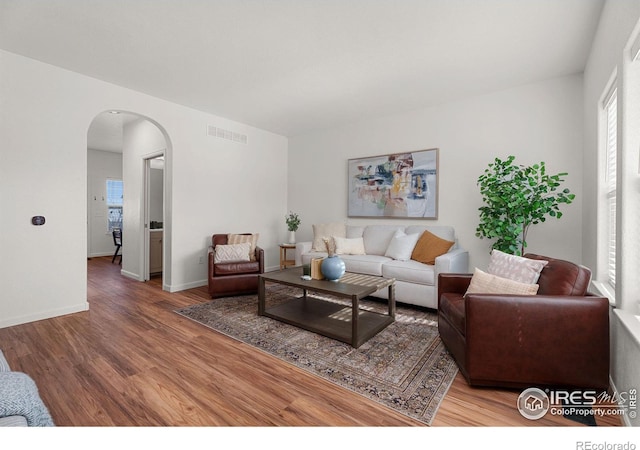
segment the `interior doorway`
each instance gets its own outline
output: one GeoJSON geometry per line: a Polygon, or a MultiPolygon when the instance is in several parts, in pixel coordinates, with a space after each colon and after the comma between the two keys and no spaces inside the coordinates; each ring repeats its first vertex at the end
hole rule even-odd
{"type": "Polygon", "coordinates": [[[143,224],[144,234],[143,238],[144,248],[144,266],[143,270],[145,281],[155,277],[162,276],[164,263],[163,248],[164,233],[164,150],[147,156],[143,161],[145,174],[144,179],[144,215],[143,224]]]}
{"type": "Polygon", "coordinates": [[[153,277],[155,283],[164,290],[170,290],[171,265],[169,248],[171,236],[169,193],[170,168],[167,163],[171,148],[170,139],[161,125],[149,118],[136,113],[113,110],[98,114],[91,123],[87,135],[87,150],[89,154],[87,161],[87,238],[93,245],[88,245],[88,257],[111,257],[115,250],[111,235],[107,228],[109,210],[101,204],[103,196],[96,193],[96,186],[104,186],[103,177],[118,178],[122,180],[123,190],[121,210],[122,215],[123,244],[120,252],[122,260],[119,270],[121,275],[139,281],[146,281],[153,277]],[[109,160],[109,169],[104,168],[104,160],[109,160]],[[95,242],[100,242],[103,247],[97,248],[95,242]]]}

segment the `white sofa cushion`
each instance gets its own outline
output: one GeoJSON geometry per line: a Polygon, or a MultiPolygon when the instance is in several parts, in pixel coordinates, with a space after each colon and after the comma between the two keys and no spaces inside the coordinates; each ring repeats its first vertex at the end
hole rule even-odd
{"type": "Polygon", "coordinates": [[[383,268],[385,264],[393,260],[387,257],[375,255],[341,255],[341,257],[345,263],[346,271],[356,273],[377,276],[382,276],[383,272],[383,268]]]}
{"type": "Polygon", "coordinates": [[[390,278],[394,278],[398,281],[403,281],[411,283],[434,286],[435,284],[435,267],[432,265],[427,265],[413,260],[403,261],[393,260],[384,264],[382,268],[382,276],[390,278]]]}
{"type": "Polygon", "coordinates": [[[384,225],[371,225],[366,227],[363,233],[364,244],[367,255],[377,255],[381,256],[385,255],[387,249],[397,230],[401,230],[404,231],[404,227],[400,226],[384,225]]]}

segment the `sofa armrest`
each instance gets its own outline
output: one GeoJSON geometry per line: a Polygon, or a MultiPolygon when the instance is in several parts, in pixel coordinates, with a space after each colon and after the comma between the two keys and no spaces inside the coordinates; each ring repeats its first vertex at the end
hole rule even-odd
{"type": "Polygon", "coordinates": [[[448,273],[455,273],[464,274],[468,272],[469,258],[468,251],[461,248],[456,248],[440,256],[436,257],[434,269],[434,279],[436,291],[438,295],[437,303],[439,301],[440,294],[438,285],[439,281],[439,274],[448,273]]]}
{"type": "Polygon", "coordinates": [[[300,242],[296,243],[295,254],[295,265],[297,266],[302,265],[302,255],[311,251],[313,242],[309,241],[307,242],[300,242]]]}
{"type": "Polygon", "coordinates": [[[256,246],[255,251],[256,259],[259,263],[259,270],[261,274],[264,273],[264,249],[258,246],[256,246]]]}
{"type": "Polygon", "coordinates": [[[435,258],[435,268],[436,280],[439,273],[468,273],[469,257],[468,251],[461,248],[458,248],[435,258]]]}
{"type": "Polygon", "coordinates": [[[469,273],[457,274],[459,273],[442,273],[438,275],[437,285],[438,283],[438,300],[443,293],[452,293],[460,295],[464,295],[470,284],[473,275],[469,273]]]}
{"type": "Polygon", "coordinates": [[[509,378],[514,381],[525,378],[533,384],[552,384],[560,380],[567,384],[584,387],[607,388],[609,380],[609,301],[603,297],[585,296],[525,296],[482,294],[468,294],[465,299],[465,333],[467,348],[465,355],[467,368],[472,382],[490,385],[496,373],[501,373],[501,385],[508,385],[509,378]]]}

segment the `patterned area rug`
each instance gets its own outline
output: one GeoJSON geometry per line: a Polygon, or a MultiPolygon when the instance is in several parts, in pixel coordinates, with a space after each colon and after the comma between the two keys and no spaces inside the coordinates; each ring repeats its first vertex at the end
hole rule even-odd
{"type": "MultiPolygon", "coordinates": [[[[180,309],[175,312],[270,354],[296,366],[426,424],[430,425],[440,404],[457,373],[457,366],[444,347],[438,334],[436,313],[402,306],[397,306],[396,321],[356,349],[347,344],[268,318],[257,315],[257,294],[220,299],[180,309]]],[[[301,294],[301,290],[267,282],[267,308],[301,294]]],[[[386,312],[386,302],[365,299],[361,303],[361,309],[386,312]]],[[[344,300],[325,295],[314,296],[347,305],[344,300]]]]}

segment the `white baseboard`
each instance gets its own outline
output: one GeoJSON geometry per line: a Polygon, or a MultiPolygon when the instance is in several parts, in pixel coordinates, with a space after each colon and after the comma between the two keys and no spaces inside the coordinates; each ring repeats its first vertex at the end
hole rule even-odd
{"type": "MultiPolygon", "coordinates": [[[[609,377],[610,383],[610,385],[613,392],[613,397],[618,399],[620,394],[611,376],[609,377]]],[[[627,414],[622,414],[622,420],[625,426],[627,427],[631,427],[633,426],[630,422],[629,418],[627,414]]]]}
{"type": "Polygon", "coordinates": [[[204,286],[208,285],[208,280],[200,280],[192,282],[176,285],[168,285],[164,286],[170,293],[186,290],[204,286]]]}
{"type": "Polygon", "coordinates": [[[121,270],[121,275],[122,275],[128,278],[138,281],[143,281],[139,275],[135,273],[130,272],[125,270],[121,270]]]}
{"type": "MultiPolygon", "coordinates": [[[[103,257],[108,256],[113,257],[114,252],[113,251],[111,252],[103,252],[93,253],[88,256],[90,258],[99,257],[103,257]]],[[[119,252],[118,257],[120,257],[120,253],[119,252]]]]}
{"type": "Polygon", "coordinates": [[[39,312],[18,317],[7,318],[0,321],[0,328],[4,328],[27,323],[51,318],[89,310],[89,302],[85,302],[80,304],[63,308],[39,312]]]}

